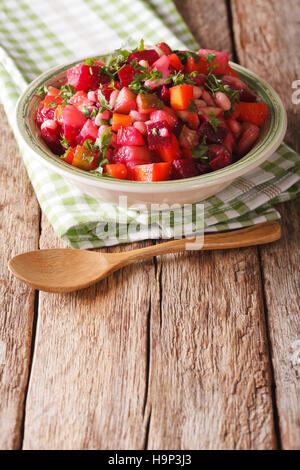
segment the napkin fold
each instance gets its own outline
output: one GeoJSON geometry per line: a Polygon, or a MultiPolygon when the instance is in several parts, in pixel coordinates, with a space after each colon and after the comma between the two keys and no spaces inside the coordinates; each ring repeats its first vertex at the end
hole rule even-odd
{"type": "MultiPolygon", "coordinates": [[[[149,44],[164,40],[175,48],[182,48],[195,50],[199,47],[183,21],[171,0],[112,0],[105,2],[94,0],[73,0],[71,9],[69,0],[2,0],[0,15],[0,98],[5,108],[10,124],[14,128],[13,118],[16,101],[29,82],[42,72],[55,65],[85,57],[91,57],[121,46],[129,37],[138,42],[143,37],[149,44]]],[[[86,249],[131,242],[152,238],[173,238],[177,231],[176,221],[181,209],[174,210],[170,224],[165,225],[164,218],[157,214],[153,223],[153,215],[145,210],[133,210],[95,199],[85,194],[62,177],[39,163],[30,152],[20,149],[35,192],[42,209],[53,226],[56,234],[72,247],[86,249]],[[138,230],[127,230],[132,225],[138,226],[138,230]],[[153,224],[149,232],[149,221],[153,224]]],[[[205,232],[215,232],[243,227],[270,220],[281,218],[273,205],[294,198],[300,189],[300,157],[283,143],[276,152],[263,164],[216,195],[203,202],[205,232]]],[[[198,213],[194,204],[190,212],[193,227],[197,225],[198,213]]]]}

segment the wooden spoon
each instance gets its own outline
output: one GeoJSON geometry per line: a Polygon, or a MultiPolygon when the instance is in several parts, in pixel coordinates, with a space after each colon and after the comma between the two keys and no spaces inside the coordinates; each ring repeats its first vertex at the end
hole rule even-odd
{"type": "MultiPolygon", "coordinates": [[[[131,251],[110,254],[84,250],[64,249],[49,249],[33,251],[18,255],[9,261],[8,266],[12,273],[20,280],[39,290],[57,293],[64,293],[74,291],[91,286],[115,271],[134,262],[159,255],[184,251],[189,251],[195,239],[180,239],[149,246],[131,251]]],[[[237,248],[269,243],[281,238],[281,226],[276,222],[267,222],[244,229],[222,233],[205,235],[203,245],[195,249],[208,250],[237,248]]]]}

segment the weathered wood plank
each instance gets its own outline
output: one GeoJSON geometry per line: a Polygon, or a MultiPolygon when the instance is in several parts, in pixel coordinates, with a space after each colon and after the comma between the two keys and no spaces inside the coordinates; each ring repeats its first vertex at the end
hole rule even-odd
{"type": "Polygon", "coordinates": [[[232,56],[232,47],[227,12],[226,0],[220,0],[212,2],[211,0],[185,0],[184,2],[181,0],[173,0],[177,7],[183,18],[188,25],[195,38],[201,47],[227,51],[232,56]]]}
{"type": "MultiPolygon", "coordinates": [[[[148,313],[157,303],[158,286],[156,282],[153,261],[126,268],[116,273],[95,287],[73,294],[63,295],[40,293],[39,312],[36,338],[36,345],[27,400],[24,440],[24,449],[142,449],[144,445],[148,418],[144,411],[144,404],[147,384],[148,313]]],[[[41,248],[61,246],[47,221],[43,219],[42,225],[41,248]]],[[[132,248],[129,246],[124,248],[116,247],[116,251],[132,248]]]]}
{"type": "Polygon", "coordinates": [[[159,265],[162,291],[160,319],[157,312],[151,316],[152,334],[151,339],[150,386],[148,397],[148,405],[151,410],[151,417],[148,446],[153,449],[272,449],[276,447],[270,386],[270,380],[259,267],[256,254],[252,249],[227,252],[168,256],[168,260],[162,259],[159,265]]]}
{"type": "Polygon", "coordinates": [[[0,436],[0,449],[16,449],[20,447],[22,435],[22,419],[30,358],[31,338],[34,313],[34,291],[17,281],[9,272],[7,266],[8,260],[17,253],[38,248],[39,230],[39,208],[34,194],[30,184],[13,135],[8,126],[7,119],[1,105],[0,114],[0,158],[1,172],[0,176],[1,210],[1,225],[0,236],[2,248],[0,254],[0,303],[1,307],[0,336],[0,436]]]}
{"type": "MultiPolygon", "coordinates": [[[[300,302],[299,281],[299,234],[300,222],[298,201],[282,205],[280,209],[282,216],[283,237],[281,241],[273,246],[260,247],[269,330],[276,389],[276,397],[282,446],[286,449],[300,449],[300,396],[299,365],[300,318],[299,307],[300,302]]],[[[299,33],[300,5],[297,0],[288,0],[284,2],[257,0],[250,2],[243,0],[233,0],[234,29],[238,55],[242,64],[252,69],[271,83],[279,93],[285,104],[288,114],[289,123],[286,141],[300,152],[299,128],[300,124],[300,106],[292,103],[292,82],[300,78],[300,53],[298,37],[299,33]]]]}
{"type": "MultiPolygon", "coordinates": [[[[204,254],[194,253],[185,256],[171,255],[159,262],[161,294],[161,310],[151,313],[150,379],[147,406],[151,415],[147,448],[179,449],[272,449],[276,447],[276,438],[274,430],[269,357],[264,321],[260,272],[257,250],[253,249],[204,254]]],[[[229,30],[225,2],[191,1],[175,3],[186,19],[201,36],[199,40],[204,47],[222,49],[228,49],[229,30]],[[224,45],[221,38],[227,38],[224,45]]]]}

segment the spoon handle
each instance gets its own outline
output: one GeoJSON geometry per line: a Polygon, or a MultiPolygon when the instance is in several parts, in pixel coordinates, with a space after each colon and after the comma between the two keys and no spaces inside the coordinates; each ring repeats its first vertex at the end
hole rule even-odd
{"type": "Polygon", "coordinates": [[[259,224],[246,228],[223,233],[210,234],[206,235],[202,238],[182,239],[166,242],[118,254],[126,264],[160,255],[185,251],[202,250],[213,250],[237,248],[264,244],[273,242],[281,238],[281,227],[279,223],[274,221],[259,224]]]}

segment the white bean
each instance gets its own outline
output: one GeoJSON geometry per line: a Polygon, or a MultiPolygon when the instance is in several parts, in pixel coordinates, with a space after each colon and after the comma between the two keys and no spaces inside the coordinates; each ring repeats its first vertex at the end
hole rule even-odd
{"type": "Polygon", "coordinates": [[[228,119],[228,121],[227,121],[231,131],[235,134],[237,135],[241,133],[241,125],[234,119],[228,119]]]}
{"type": "Polygon", "coordinates": [[[202,107],[206,107],[207,105],[207,104],[204,100],[196,99],[195,102],[196,106],[201,108],[202,107]]]}
{"type": "Polygon", "coordinates": [[[113,91],[110,96],[109,104],[111,108],[114,108],[116,103],[117,98],[119,94],[119,90],[113,90],[113,91]]]}
{"type": "Polygon", "coordinates": [[[215,96],[215,100],[216,104],[220,107],[225,111],[229,111],[231,108],[231,102],[229,98],[227,97],[225,93],[218,91],[220,92],[216,92],[215,96]]]}
{"type": "Polygon", "coordinates": [[[202,94],[202,98],[206,103],[207,105],[211,106],[215,106],[215,103],[213,99],[207,90],[204,90],[202,94]]]}
{"type": "Polygon", "coordinates": [[[89,91],[87,95],[88,99],[93,102],[97,102],[98,98],[97,97],[97,93],[94,91],[89,91]]]}
{"type": "Polygon", "coordinates": [[[197,99],[201,97],[202,95],[202,90],[201,88],[197,86],[193,86],[193,93],[194,99],[197,99]]]}
{"type": "Polygon", "coordinates": [[[140,65],[145,68],[148,69],[149,67],[149,62],[146,60],[141,60],[139,61],[139,65],[140,65]]]}

